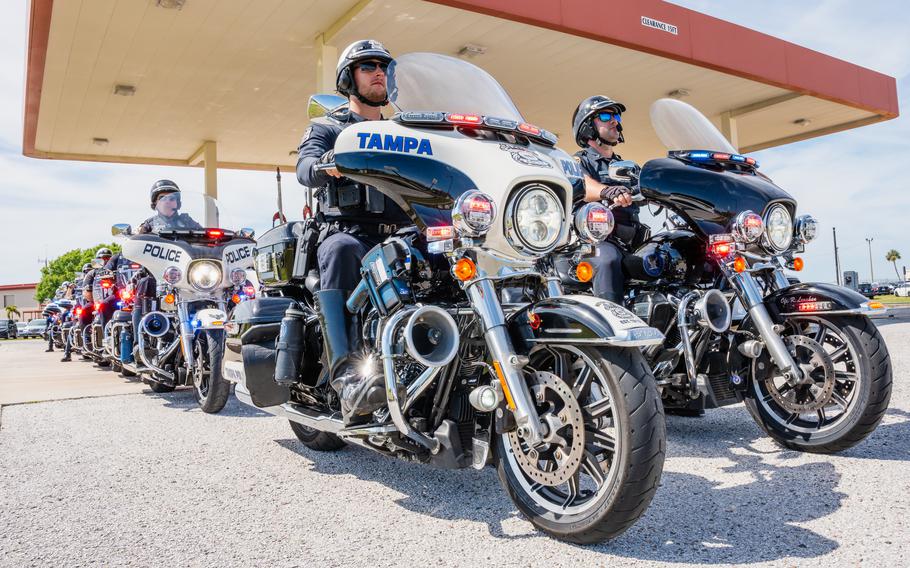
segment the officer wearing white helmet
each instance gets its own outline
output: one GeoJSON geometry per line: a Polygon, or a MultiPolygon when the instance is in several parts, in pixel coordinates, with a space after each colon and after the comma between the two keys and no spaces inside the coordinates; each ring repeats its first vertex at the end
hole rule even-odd
{"type": "Polygon", "coordinates": [[[359,269],[362,258],[367,251],[400,228],[413,224],[401,208],[377,190],[344,177],[336,170],[315,170],[316,165],[334,163],[334,144],[342,129],[352,124],[370,120],[382,120],[381,108],[389,102],[385,76],[393,55],[379,42],[374,40],[360,40],[349,45],[341,54],[336,70],[336,88],[339,93],[348,97],[349,108],[329,115],[329,124],[315,122],[308,128],[298,149],[297,178],[306,187],[317,188],[321,216],[329,227],[327,236],[317,247],[317,259],[320,276],[320,289],[316,294],[328,359],[327,364],[332,386],[338,393],[342,403],[343,416],[348,423],[367,418],[375,410],[382,407],[386,399],[382,375],[378,373],[367,377],[361,375],[350,357],[355,351],[357,336],[344,303],[361,278],[359,269]]]}

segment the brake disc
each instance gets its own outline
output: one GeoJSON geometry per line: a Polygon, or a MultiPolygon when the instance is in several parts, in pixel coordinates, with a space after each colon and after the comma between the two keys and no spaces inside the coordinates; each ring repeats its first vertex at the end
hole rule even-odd
{"type": "Polygon", "coordinates": [[[783,409],[792,413],[800,413],[813,412],[823,408],[829,404],[836,384],[833,361],[822,345],[810,338],[802,335],[792,335],[782,338],[794,360],[799,366],[804,376],[811,380],[806,380],[794,386],[786,382],[779,386],[775,383],[775,376],[770,376],[764,380],[765,385],[773,400],[783,409]]]}
{"type": "Polygon", "coordinates": [[[516,431],[509,432],[508,436],[513,453],[523,472],[532,480],[545,486],[557,486],[569,480],[579,468],[583,457],[585,440],[584,421],[580,405],[569,386],[553,373],[538,371],[529,375],[530,385],[541,420],[546,426],[546,433],[541,444],[531,447],[526,444],[516,431]]]}

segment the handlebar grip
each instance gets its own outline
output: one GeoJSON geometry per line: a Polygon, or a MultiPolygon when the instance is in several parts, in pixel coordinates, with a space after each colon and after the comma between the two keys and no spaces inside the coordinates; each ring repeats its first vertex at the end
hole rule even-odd
{"type": "Polygon", "coordinates": [[[336,169],[336,164],[333,162],[329,163],[321,164],[315,164],[313,167],[314,171],[323,171],[331,169],[336,169]]]}

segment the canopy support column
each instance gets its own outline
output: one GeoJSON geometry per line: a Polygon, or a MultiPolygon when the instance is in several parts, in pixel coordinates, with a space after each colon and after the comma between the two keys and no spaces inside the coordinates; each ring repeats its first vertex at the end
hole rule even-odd
{"type": "MultiPolygon", "coordinates": [[[[217,183],[217,145],[216,141],[205,141],[202,145],[187,161],[188,165],[193,166],[198,166],[201,162],[204,167],[204,191],[205,195],[211,197],[213,200],[218,198],[217,183]]],[[[218,227],[218,213],[217,208],[214,203],[206,200],[205,223],[205,227],[218,227]]]]}

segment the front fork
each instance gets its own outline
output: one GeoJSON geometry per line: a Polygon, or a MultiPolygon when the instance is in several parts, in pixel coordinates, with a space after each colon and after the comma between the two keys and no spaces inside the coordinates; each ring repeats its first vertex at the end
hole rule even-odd
{"type": "MultiPolygon", "coordinates": [[[[794,384],[802,380],[802,374],[799,367],[793,359],[780,335],[775,331],[773,322],[764,304],[761,290],[753,275],[747,271],[736,273],[725,268],[724,271],[763,340],[771,357],[787,381],[794,384]]],[[[776,268],[774,272],[776,286],[788,285],[786,278],[776,268]]]]}
{"type": "MultiPolygon", "coordinates": [[[[189,315],[188,302],[177,302],[177,312],[179,324],[179,332],[181,340],[181,346],[187,370],[190,371],[195,367],[195,355],[193,349],[195,339],[196,329],[191,325],[189,315]]],[[[214,303],[220,311],[226,313],[226,303],[219,301],[214,303]]]]}
{"type": "Polygon", "coordinates": [[[513,413],[520,434],[532,447],[540,442],[543,436],[540,421],[530,392],[523,375],[523,367],[528,363],[527,358],[516,353],[506,328],[506,320],[494,284],[489,279],[480,279],[470,284],[467,289],[467,294],[475,311],[481,319],[486,342],[492,356],[494,369],[502,386],[509,408],[513,413]]]}

